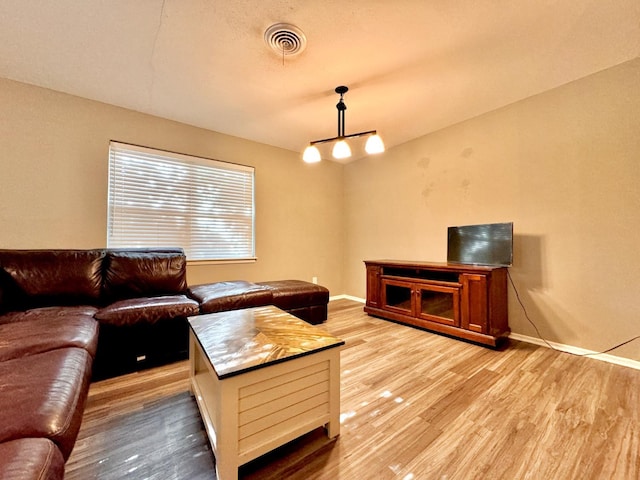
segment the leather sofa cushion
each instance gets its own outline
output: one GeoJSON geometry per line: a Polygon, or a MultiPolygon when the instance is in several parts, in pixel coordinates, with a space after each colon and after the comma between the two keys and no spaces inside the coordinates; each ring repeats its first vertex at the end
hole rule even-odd
{"type": "Polygon", "coordinates": [[[16,359],[0,362],[0,405],[0,442],[29,437],[43,437],[49,439],[55,443],[66,461],[72,449],[79,430],[90,381],[92,358],[84,349],[74,348],[64,348],[16,359]]]}
{"type": "Polygon", "coordinates": [[[4,310],[23,309],[27,306],[31,307],[59,305],[97,304],[101,293],[103,250],[0,250],[0,293],[4,310]]]}
{"type": "Polygon", "coordinates": [[[273,292],[273,305],[287,311],[293,309],[317,305],[327,304],[329,300],[329,291],[326,287],[300,280],[277,280],[279,281],[258,282],[258,285],[271,288],[273,292]]]}
{"type": "Polygon", "coordinates": [[[98,337],[98,322],[90,315],[69,313],[65,316],[55,314],[64,312],[68,307],[37,309],[51,312],[50,315],[34,315],[34,311],[19,313],[23,315],[23,320],[0,324],[0,361],[22,357],[60,348],[72,346],[85,349],[93,358],[96,352],[98,337]]]}
{"type": "Polygon", "coordinates": [[[107,302],[130,298],[182,294],[187,291],[186,270],[186,257],[181,249],[173,249],[148,251],[144,250],[108,250],[106,259],[104,277],[104,293],[107,302]]]}
{"type": "Polygon", "coordinates": [[[70,316],[80,316],[93,317],[98,310],[96,307],[88,306],[55,306],[51,307],[45,307],[37,308],[25,311],[16,311],[8,312],[0,316],[0,324],[33,320],[54,318],[55,317],[66,318],[70,316]]]}
{"type": "Polygon", "coordinates": [[[238,280],[198,285],[189,288],[189,296],[197,300],[200,304],[200,311],[205,314],[251,307],[264,306],[272,303],[273,295],[270,288],[254,284],[250,282],[238,280]]]}
{"type": "Polygon", "coordinates": [[[24,438],[11,441],[0,443],[0,479],[13,480],[62,480],[64,476],[64,460],[61,453],[54,443],[45,438],[24,438]]]}
{"type": "Polygon", "coordinates": [[[126,325],[130,325],[141,322],[151,323],[155,323],[161,320],[196,315],[199,313],[199,304],[195,301],[186,297],[185,295],[173,295],[169,296],[135,298],[115,302],[98,311],[95,316],[100,322],[116,326],[126,325]]]}

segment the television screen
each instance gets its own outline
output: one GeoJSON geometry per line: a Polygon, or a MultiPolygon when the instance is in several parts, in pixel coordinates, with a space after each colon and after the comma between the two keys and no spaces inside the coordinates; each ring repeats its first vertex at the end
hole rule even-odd
{"type": "Polygon", "coordinates": [[[452,263],[482,265],[511,266],[513,259],[513,222],[501,223],[448,227],[447,261],[452,263]]]}

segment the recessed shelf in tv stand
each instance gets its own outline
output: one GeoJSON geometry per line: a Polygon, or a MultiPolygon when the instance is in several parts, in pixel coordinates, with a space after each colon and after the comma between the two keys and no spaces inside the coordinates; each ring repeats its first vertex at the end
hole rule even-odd
{"type": "Polygon", "coordinates": [[[390,260],[365,261],[367,280],[367,296],[364,311],[368,314],[482,344],[494,347],[509,334],[507,302],[507,267],[467,265],[448,263],[422,262],[390,260]]]}

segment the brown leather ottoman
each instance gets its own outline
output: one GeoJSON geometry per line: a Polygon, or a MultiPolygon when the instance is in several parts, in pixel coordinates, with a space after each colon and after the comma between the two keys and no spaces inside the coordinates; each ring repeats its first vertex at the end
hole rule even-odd
{"type": "Polygon", "coordinates": [[[200,313],[206,314],[251,307],[264,306],[268,305],[272,303],[272,289],[241,280],[236,280],[191,286],[189,289],[189,296],[200,303],[200,313]]]}
{"type": "Polygon", "coordinates": [[[272,304],[310,323],[315,324],[324,322],[327,318],[327,306],[329,299],[329,290],[322,286],[308,282],[299,280],[280,280],[276,281],[258,282],[257,284],[262,286],[269,287],[272,291],[273,297],[272,304]]]}

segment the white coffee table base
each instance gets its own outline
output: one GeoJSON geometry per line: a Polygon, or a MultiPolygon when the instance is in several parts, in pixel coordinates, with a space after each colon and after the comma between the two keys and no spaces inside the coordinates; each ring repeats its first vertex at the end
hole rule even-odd
{"type": "Polygon", "coordinates": [[[191,388],[197,402],[216,460],[217,480],[232,480],[238,478],[238,467],[320,426],[325,426],[329,439],[339,435],[340,375],[340,348],[330,348],[219,380],[201,347],[190,330],[190,370],[191,388]]]}

